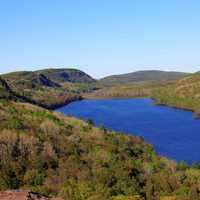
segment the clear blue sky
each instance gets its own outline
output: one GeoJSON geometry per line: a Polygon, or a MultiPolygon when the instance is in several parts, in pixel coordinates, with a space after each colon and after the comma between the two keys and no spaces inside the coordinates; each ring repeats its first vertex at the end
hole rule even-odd
{"type": "Polygon", "coordinates": [[[200,0],[5,0],[0,2],[0,73],[18,70],[32,70],[47,67],[72,67],[81,69],[91,74],[95,77],[101,77],[105,75],[129,72],[139,70],[154,69],[188,71],[200,71],[200,0]]]}

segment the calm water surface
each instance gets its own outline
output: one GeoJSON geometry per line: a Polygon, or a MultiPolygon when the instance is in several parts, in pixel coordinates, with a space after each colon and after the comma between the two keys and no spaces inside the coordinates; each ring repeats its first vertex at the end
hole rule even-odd
{"type": "Polygon", "coordinates": [[[167,156],[172,159],[180,160],[184,160],[190,163],[195,160],[200,162],[200,120],[194,119],[191,112],[183,110],[162,106],[156,106],[150,98],[136,98],[134,99],[111,99],[89,100],[85,100],[74,102],[66,106],[60,107],[57,111],[76,116],[80,118],[91,119],[98,125],[103,125],[114,130],[136,135],[143,136],[147,142],[151,143],[159,154],[167,156]]]}

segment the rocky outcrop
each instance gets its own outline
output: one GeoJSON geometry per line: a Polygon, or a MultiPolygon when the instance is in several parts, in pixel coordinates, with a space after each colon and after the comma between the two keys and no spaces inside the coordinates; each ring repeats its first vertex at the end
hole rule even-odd
{"type": "Polygon", "coordinates": [[[45,75],[41,74],[36,74],[32,79],[31,81],[33,86],[33,87],[37,87],[37,85],[41,86],[54,87],[54,88],[57,87],[61,87],[59,84],[47,78],[45,75]]]}
{"type": "Polygon", "coordinates": [[[40,106],[41,107],[48,109],[53,109],[51,110],[58,108],[58,107],[66,105],[74,101],[78,101],[84,99],[81,96],[77,95],[71,96],[73,97],[66,98],[60,102],[54,102],[49,104],[38,101],[39,100],[32,99],[28,97],[22,95],[14,91],[9,85],[6,80],[4,80],[0,75],[0,99],[6,99],[18,101],[25,102],[40,106]]]}
{"type": "Polygon", "coordinates": [[[61,198],[49,198],[39,193],[28,191],[22,191],[18,190],[20,191],[12,191],[0,192],[0,200],[64,200],[61,198]]]}
{"type": "Polygon", "coordinates": [[[58,69],[52,68],[50,69],[46,69],[37,71],[35,72],[40,73],[44,75],[51,80],[52,80],[59,83],[67,82],[78,83],[93,83],[97,81],[89,75],[82,71],[75,69],[58,69]]]}

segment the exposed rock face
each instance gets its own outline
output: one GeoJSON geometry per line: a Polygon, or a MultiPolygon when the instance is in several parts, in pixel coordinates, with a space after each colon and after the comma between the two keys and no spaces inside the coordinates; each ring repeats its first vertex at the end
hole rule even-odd
{"type": "Polygon", "coordinates": [[[50,87],[61,87],[59,84],[49,79],[45,76],[42,74],[36,74],[35,77],[33,77],[31,81],[32,81],[32,83],[33,87],[37,87],[37,85],[40,85],[50,87]]]}
{"type": "Polygon", "coordinates": [[[46,69],[37,71],[35,72],[40,73],[44,75],[49,79],[59,83],[65,82],[80,83],[93,83],[97,81],[94,79],[89,75],[82,71],[75,69],[56,69],[50,68],[52,69],[46,69]]]}
{"type": "Polygon", "coordinates": [[[0,192],[0,200],[64,200],[60,198],[49,198],[42,195],[38,193],[27,191],[22,191],[18,190],[20,191],[12,191],[0,192]]]}
{"type": "Polygon", "coordinates": [[[48,78],[43,74],[35,72],[12,72],[14,73],[5,74],[1,76],[7,81],[9,85],[14,85],[12,86],[18,85],[18,87],[21,86],[19,87],[23,89],[30,88],[37,88],[43,86],[55,88],[58,87],[62,87],[57,83],[48,78]]]}

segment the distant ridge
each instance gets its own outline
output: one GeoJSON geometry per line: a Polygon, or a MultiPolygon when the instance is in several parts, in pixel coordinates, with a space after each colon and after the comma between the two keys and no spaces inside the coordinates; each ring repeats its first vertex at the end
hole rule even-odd
{"type": "Polygon", "coordinates": [[[91,83],[97,81],[89,75],[82,71],[77,69],[65,69],[67,68],[58,69],[54,68],[51,68],[42,70],[35,71],[44,75],[50,79],[57,82],[64,82],[81,83],[91,83]]]}
{"type": "Polygon", "coordinates": [[[135,72],[118,75],[114,75],[103,78],[98,81],[103,85],[108,86],[112,86],[122,84],[134,83],[152,81],[166,81],[178,79],[188,75],[188,73],[180,72],[167,71],[151,70],[148,70],[144,71],[137,71],[135,72]]]}

